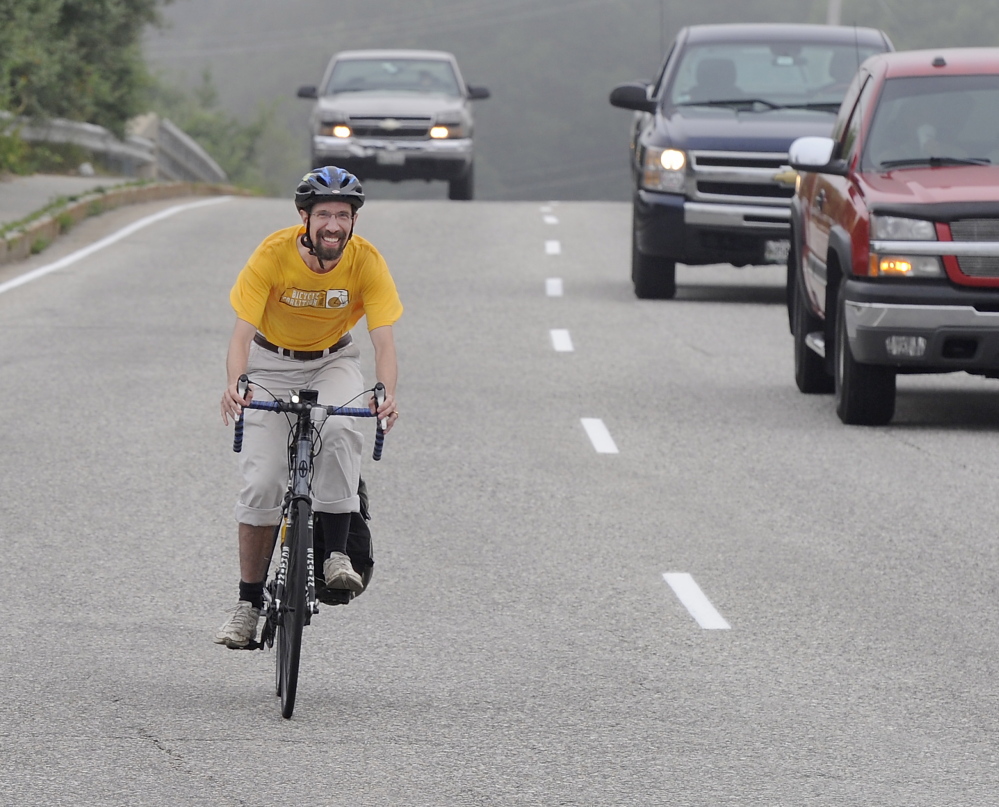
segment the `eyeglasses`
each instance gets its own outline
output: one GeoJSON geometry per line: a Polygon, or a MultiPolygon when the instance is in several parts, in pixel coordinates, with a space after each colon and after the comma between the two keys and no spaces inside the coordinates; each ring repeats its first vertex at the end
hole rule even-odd
{"type": "Polygon", "coordinates": [[[353,220],[354,212],[342,211],[335,212],[327,211],[317,211],[312,214],[312,218],[322,223],[328,222],[332,219],[341,224],[348,224],[353,220]]]}

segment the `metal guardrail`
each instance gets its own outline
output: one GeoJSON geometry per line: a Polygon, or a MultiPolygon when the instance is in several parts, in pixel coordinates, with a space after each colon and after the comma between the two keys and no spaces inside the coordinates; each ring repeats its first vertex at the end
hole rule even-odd
{"type": "Polygon", "coordinates": [[[13,116],[0,111],[0,129],[16,132],[24,141],[75,145],[103,158],[105,162],[126,176],[180,181],[225,182],[228,178],[222,168],[188,135],[167,119],[162,119],[152,113],[134,120],[130,127],[132,131],[123,141],[106,129],[97,125],[56,118],[41,122],[13,116]]]}

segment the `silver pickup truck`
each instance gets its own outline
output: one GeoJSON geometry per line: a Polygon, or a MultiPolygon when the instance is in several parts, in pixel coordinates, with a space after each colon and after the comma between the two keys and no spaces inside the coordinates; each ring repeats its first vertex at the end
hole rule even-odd
{"type": "Polygon", "coordinates": [[[472,200],[474,187],[473,120],[469,101],[490,97],[489,89],[465,85],[454,55],[438,51],[402,50],[362,50],[338,52],[330,61],[319,86],[300,86],[297,96],[316,100],[310,121],[312,167],[335,164],[364,179],[448,181],[450,200],[472,200]]]}

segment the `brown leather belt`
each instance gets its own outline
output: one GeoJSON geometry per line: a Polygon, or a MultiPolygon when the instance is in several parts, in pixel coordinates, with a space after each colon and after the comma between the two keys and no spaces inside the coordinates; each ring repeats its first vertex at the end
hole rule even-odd
{"type": "Polygon", "coordinates": [[[258,332],[254,337],[253,341],[260,346],[279,355],[301,361],[308,361],[323,358],[344,348],[350,344],[352,340],[350,333],[345,334],[339,341],[324,350],[308,351],[286,349],[273,344],[258,332]]]}

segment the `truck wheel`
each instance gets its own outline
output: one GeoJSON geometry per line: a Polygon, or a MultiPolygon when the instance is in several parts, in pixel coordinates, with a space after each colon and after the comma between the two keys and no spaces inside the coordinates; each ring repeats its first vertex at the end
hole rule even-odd
{"type": "Polygon", "coordinates": [[[890,422],[894,413],[896,393],[896,375],[894,370],[885,367],[862,364],[855,361],[850,350],[845,328],[845,304],[842,298],[838,301],[835,334],[835,390],[837,414],[844,424],[855,425],[884,425],[890,422]]]}
{"type": "Polygon", "coordinates": [[[795,381],[800,392],[807,394],[825,394],[834,392],[835,384],[833,377],[827,372],[825,359],[810,349],[806,343],[806,337],[810,332],[821,331],[823,327],[822,321],[811,312],[807,303],[803,298],[803,292],[796,289],[791,303],[793,325],[795,381]]]}
{"type": "Polygon", "coordinates": [[[473,199],[474,183],[474,166],[470,165],[466,173],[462,176],[449,182],[448,196],[449,200],[469,201],[473,199]]]}
{"type": "Polygon", "coordinates": [[[676,263],[672,260],[642,253],[639,250],[633,222],[632,267],[631,274],[636,297],[640,299],[672,299],[676,293],[676,263]]]}

